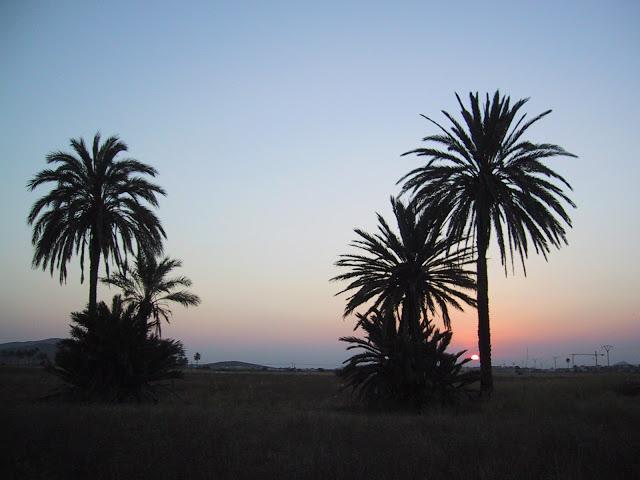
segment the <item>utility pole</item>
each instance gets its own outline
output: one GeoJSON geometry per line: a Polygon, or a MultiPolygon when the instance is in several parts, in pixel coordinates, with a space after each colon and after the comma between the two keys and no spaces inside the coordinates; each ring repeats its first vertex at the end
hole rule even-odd
{"type": "Polygon", "coordinates": [[[603,356],[604,356],[604,354],[600,354],[599,355],[597,351],[594,351],[594,354],[586,353],[572,353],[570,354],[572,358],[571,358],[573,366],[575,366],[575,356],[594,356],[595,361],[595,365],[597,368],[598,364],[598,355],[603,356]]]}
{"type": "Polygon", "coordinates": [[[554,371],[557,367],[557,359],[561,357],[558,356],[553,356],[554,364],[554,371]]]}
{"type": "Polygon", "coordinates": [[[612,345],[604,345],[601,347],[604,351],[605,350],[607,358],[607,367],[610,367],[610,356],[609,354],[613,347],[612,345]]]}

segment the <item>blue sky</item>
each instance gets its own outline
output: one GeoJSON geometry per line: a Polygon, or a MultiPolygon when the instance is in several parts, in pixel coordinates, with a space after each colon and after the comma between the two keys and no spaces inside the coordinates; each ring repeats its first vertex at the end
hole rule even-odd
{"type": "MultiPolygon", "coordinates": [[[[640,362],[640,297],[638,290],[640,225],[636,131],[638,127],[640,61],[638,56],[640,8],[636,2],[534,2],[334,2],[3,2],[0,6],[0,130],[2,236],[0,242],[3,287],[0,291],[0,342],[66,335],[69,312],[83,308],[89,286],[80,284],[76,261],[65,287],[45,273],[31,269],[30,230],[24,219],[39,193],[26,192],[26,181],[43,166],[47,152],[67,148],[70,137],[117,134],[130,145],[130,155],[159,169],[158,181],[169,193],[158,211],[168,232],[167,253],[184,261],[184,269],[204,303],[198,309],[178,309],[166,334],[182,339],[191,353],[198,349],[206,360],[236,359],[276,364],[292,362],[333,365],[345,356],[337,337],[351,332],[351,319],[341,320],[344,298],[332,297],[339,287],[327,281],[338,272],[332,265],[338,254],[346,252],[354,227],[374,228],[376,211],[389,215],[388,197],[397,192],[396,179],[421,162],[399,154],[418,146],[422,137],[434,131],[418,114],[441,118],[440,109],[457,112],[454,93],[503,91],[515,98],[532,97],[525,110],[533,115],[551,107],[555,111],[531,131],[531,139],[558,143],[581,158],[553,160],[550,165],[572,182],[577,208],[568,246],[545,260],[531,257],[527,279],[520,272],[505,279],[497,261],[491,262],[490,283],[494,352],[498,363],[520,361],[526,348],[541,359],[611,343],[613,358],[640,362]]],[[[456,346],[474,350],[475,312],[466,312],[453,320],[456,346]]],[[[116,292],[101,287],[102,299],[116,292]]]]}

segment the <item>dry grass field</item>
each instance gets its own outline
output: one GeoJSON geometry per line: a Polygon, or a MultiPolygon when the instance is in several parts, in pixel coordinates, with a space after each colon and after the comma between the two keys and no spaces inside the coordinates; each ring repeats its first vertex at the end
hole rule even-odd
{"type": "Polygon", "coordinates": [[[2,450],[0,476],[3,480],[88,478],[95,479],[401,479],[640,479],[640,397],[617,394],[617,386],[640,378],[620,375],[580,375],[525,377],[497,377],[496,392],[490,402],[463,404],[451,409],[437,408],[421,414],[366,412],[352,405],[347,395],[338,394],[338,379],[330,373],[217,373],[204,371],[188,372],[184,380],[175,382],[174,393],[165,393],[158,404],[84,405],[39,400],[57,386],[57,380],[38,369],[1,368],[0,373],[0,445],[2,450]]]}

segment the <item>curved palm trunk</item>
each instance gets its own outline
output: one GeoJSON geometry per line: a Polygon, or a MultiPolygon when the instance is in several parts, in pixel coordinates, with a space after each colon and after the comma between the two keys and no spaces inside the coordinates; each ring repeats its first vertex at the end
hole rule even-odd
{"type": "Polygon", "coordinates": [[[490,226],[488,222],[488,216],[478,215],[477,242],[478,253],[477,264],[477,300],[478,322],[478,342],[480,359],[481,391],[489,395],[493,389],[493,384],[491,354],[490,323],[489,316],[488,282],[487,265],[487,260],[486,256],[488,248],[490,233],[490,226]]]}

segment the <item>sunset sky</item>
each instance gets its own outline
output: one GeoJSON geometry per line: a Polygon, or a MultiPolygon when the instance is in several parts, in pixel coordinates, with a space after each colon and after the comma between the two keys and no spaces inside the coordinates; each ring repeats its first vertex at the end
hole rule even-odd
{"type": "MultiPolygon", "coordinates": [[[[532,116],[549,108],[554,112],[531,129],[529,139],[559,144],[580,158],[558,158],[547,163],[574,185],[573,229],[568,233],[569,245],[548,258],[529,257],[527,278],[520,269],[506,278],[495,249],[491,253],[489,285],[494,364],[523,364],[528,348],[530,364],[552,366],[552,356],[598,351],[603,344],[613,344],[612,361],[640,362],[640,162],[637,145],[640,104],[640,3],[634,1],[598,2],[358,2],[110,2],[1,2],[0,7],[0,163],[0,209],[2,232],[0,239],[0,343],[67,336],[70,312],[82,309],[88,299],[88,283],[81,284],[77,258],[73,260],[67,284],[62,286],[49,273],[31,269],[31,231],[26,221],[29,208],[47,189],[28,192],[25,183],[45,165],[45,155],[52,150],[69,150],[69,138],[118,135],[129,145],[129,155],[159,169],[158,183],[168,191],[158,211],[167,232],[166,253],[184,261],[182,273],[191,278],[203,305],[189,310],[175,307],[173,321],[162,334],[183,340],[190,356],[199,350],[203,361],[238,360],[274,365],[335,366],[347,356],[337,337],[352,334],[353,318],[342,319],[345,296],[335,297],[341,286],[327,281],[339,272],[333,264],[354,237],[353,228],[375,229],[375,211],[390,217],[389,195],[399,193],[395,181],[422,161],[399,155],[420,145],[421,138],[436,131],[419,114],[442,119],[441,109],[458,114],[454,93],[503,91],[515,99],[531,97],[524,109],[532,116]]],[[[476,312],[471,310],[453,316],[454,347],[476,353],[476,312]]],[[[98,297],[109,300],[116,290],[101,286],[98,297]]]]}

